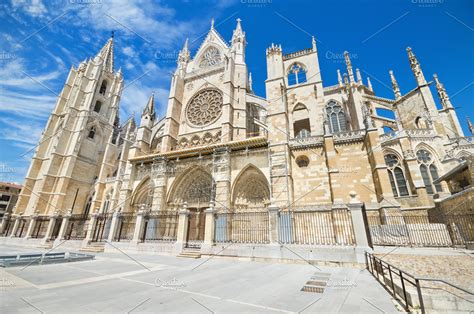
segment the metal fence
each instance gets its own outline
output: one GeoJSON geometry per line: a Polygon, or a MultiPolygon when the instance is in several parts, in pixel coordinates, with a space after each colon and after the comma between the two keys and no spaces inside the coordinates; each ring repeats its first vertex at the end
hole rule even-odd
{"type": "Polygon", "coordinates": [[[179,216],[177,211],[160,211],[156,212],[152,212],[145,217],[145,221],[143,230],[142,234],[140,238],[142,242],[150,242],[159,241],[172,242],[176,241],[177,237],[177,232],[179,216]]]}
{"type": "Polygon", "coordinates": [[[232,213],[217,213],[215,217],[215,242],[253,243],[269,243],[269,216],[268,212],[236,212],[232,213]]]}
{"type": "Polygon", "coordinates": [[[430,218],[426,215],[400,215],[392,214],[386,217],[374,216],[368,216],[369,229],[372,241],[374,245],[420,246],[432,246],[436,247],[460,245],[466,245],[474,240],[474,214],[463,214],[444,216],[437,219],[430,218]]]}
{"type": "Polygon", "coordinates": [[[115,238],[115,241],[127,241],[132,240],[135,228],[136,222],[136,215],[133,213],[124,213],[119,217],[118,226],[118,230],[117,234],[115,238]]]}
{"type": "Polygon", "coordinates": [[[89,223],[89,219],[88,217],[83,215],[84,214],[72,214],[68,221],[68,225],[66,230],[65,239],[68,240],[81,240],[85,239],[86,236],[89,223]]]}
{"type": "Polygon", "coordinates": [[[435,291],[439,294],[438,299],[453,300],[453,304],[459,306],[461,302],[468,307],[472,306],[472,302],[474,294],[472,292],[441,279],[418,277],[408,273],[365,251],[366,268],[388,291],[392,295],[395,300],[399,300],[403,305],[407,312],[419,309],[424,314],[428,308],[429,313],[440,308],[433,308],[434,304],[426,304],[424,298],[435,291]],[[430,292],[423,296],[423,290],[427,290],[430,292]]]}
{"type": "Polygon", "coordinates": [[[45,238],[50,219],[48,216],[38,216],[35,221],[34,227],[31,236],[33,238],[45,238]]]}
{"type": "Polygon", "coordinates": [[[29,223],[29,219],[23,218],[21,218],[17,229],[14,235],[16,237],[25,237],[26,235],[29,223]]]}
{"type": "Polygon", "coordinates": [[[50,239],[50,240],[54,240],[58,237],[62,223],[62,217],[60,216],[58,216],[55,221],[54,224],[50,239]]]}
{"type": "Polygon", "coordinates": [[[10,216],[11,217],[7,217],[9,218],[5,220],[5,224],[6,224],[4,228],[3,229],[2,236],[6,236],[10,235],[10,233],[13,227],[15,221],[15,217],[10,216]]]}
{"type": "Polygon", "coordinates": [[[105,213],[97,215],[93,228],[91,242],[104,242],[107,238],[110,230],[112,218],[113,218],[113,213],[105,213]]]}
{"type": "Polygon", "coordinates": [[[355,245],[355,240],[352,223],[351,215],[349,211],[345,209],[331,210],[291,211],[283,211],[279,213],[279,242],[287,244],[314,245],[355,245]]]}

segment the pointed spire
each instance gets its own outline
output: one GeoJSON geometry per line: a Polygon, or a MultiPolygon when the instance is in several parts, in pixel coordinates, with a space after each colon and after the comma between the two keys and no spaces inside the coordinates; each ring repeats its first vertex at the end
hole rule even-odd
{"type": "Polygon", "coordinates": [[[409,46],[407,49],[410,65],[411,68],[417,82],[418,86],[426,85],[426,81],[425,79],[419,63],[411,48],[409,46]]]}
{"type": "Polygon", "coordinates": [[[439,80],[437,74],[435,74],[433,75],[436,85],[437,92],[441,103],[444,109],[448,108],[452,108],[452,104],[451,103],[448,95],[443,85],[439,80]]]}
{"type": "Polygon", "coordinates": [[[370,77],[367,77],[367,83],[369,90],[373,92],[373,87],[371,82],[370,77]]]}
{"type": "Polygon", "coordinates": [[[317,51],[316,42],[315,38],[316,37],[312,36],[312,49],[315,53],[317,51]]]}
{"type": "Polygon", "coordinates": [[[338,84],[341,88],[343,84],[341,73],[339,69],[337,70],[338,84]]]}
{"type": "Polygon", "coordinates": [[[347,85],[349,84],[349,81],[347,73],[345,73],[343,74],[344,80],[344,84],[347,85]]]}
{"type": "Polygon", "coordinates": [[[242,28],[241,23],[241,19],[239,18],[236,19],[237,23],[236,27],[233,32],[232,41],[232,43],[241,42],[245,42],[245,33],[242,28]]]}
{"type": "Polygon", "coordinates": [[[114,72],[114,50],[113,52],[114,46],[114,34],[113,31],[111,37],[99,52],[96,57],[100,57],[103,61],[104,67],[104,69],[110,72],[114,72]]]}
{"type": "Polygon", "coordinates": [[[184,45],[182,49],[179,53],[178,58],[178,64],[181,64],[189,62],[190,58],[190,53],[188,45],[188,38],[186,38],[184,45]]]}
{"type": "Polygon", "coordinates": [[[391,80],[393,90],[395,95],[395,99],[397,100],[401,98],[401,93],[397,82],[395,78],[394,74],[392,70],[389,71],[389,72],[391,80]]]}
{"type": "Polygon", "coordinates": [[[345,61],[347,69],[347,71],[349,76],[349,80],[351,84],[354,83],[354,76],[352,66],[349,55],[350,54],[346,51],[345,50],[344,55],[345,61]]]}
{"type": "Polygon", "coordinates": [[[467,118],[466,116],[467,120],[468,127],[472,135],[474,135],[474,126],[470,120],[468,116],[467,118]]]}
{"type": "Polygon", "coordinates": [[[362,80],[361,74],[359,68],[356,69],[356,74],[357,82],[358,84],[362,84],[363,83],[362,80]]]}
{"type": "Polygon", "coordinates": [[[215,29],[214,28],[215,21],[213,17],[211,20],[211,29],[215,29]]]}
{"type": "Polygon", "coordinates": [[[249,90],[252,91],[253,91],[252,82],[253,84],[252,75],[250,71],[248,81],[249,86],[249,90]]]}
{"type": "Polygon", "coordinates": [[[153,91],[145,108],[142,115],[143,116],[147,114],[151,116],[152,119],[156,118],[155,117],[154,95],[154,91],[153,91]]]}

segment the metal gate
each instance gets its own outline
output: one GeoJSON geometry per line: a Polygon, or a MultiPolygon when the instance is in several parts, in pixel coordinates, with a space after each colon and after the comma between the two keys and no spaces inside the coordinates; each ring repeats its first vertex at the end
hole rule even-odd
{"type": "Polygon", "coordinates": [[[91,242],[105,242],[108,236],[112,219],[112,214],[99,214],[96,218],[95,226],[94,227],[91,242]]]}
{"type": "Polygon", "coordinates": [[[25,218],[21,218],[19,223],[18,227],[14,236],[17,237],[22,237],[26,236],[26,234],[28,226],[27,221],[25,218]]]}
{"type": "Polygon", "coordinates": [[[46,234],[50,219],[48,216],[38,216],[36,219],[33,232],[31,236],[33,238],[42,238],[46,236],[46,234]]]}
{"type": "Polygon", "coordinates": [[[186,246],[188,248],[200,248],[204,240],[205,224],[205,213],[203,209],[198,209],[196,210],[191,210],[188,219],[187,237],[186,246]]]}
{"type": "Polygon", "coordinates": [[[59,233],[62,223],[62,218],[60,215],[55,221],[52,233],[51,234],[50,240],[54,240],[58,237],[59,233]]]}

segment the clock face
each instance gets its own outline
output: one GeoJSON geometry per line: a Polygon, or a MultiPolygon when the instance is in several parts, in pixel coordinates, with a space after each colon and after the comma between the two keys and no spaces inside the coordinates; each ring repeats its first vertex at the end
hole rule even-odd
{"type": "Polygon", "coordinates": [[[187,106],[186,111],[186,117],[189,123],[194,126],[201,127],[208,125],[216,121],[219,117],[221,115],[223,99],[222,94],[219,90],[215,89],[207,89],[200,92],[193,97],[187,106]]]}
{"type": "Polygon", "coordinates": [[[220,63],[222,60],[220,52],[217,48],[213,47],[209,47],[204,53],[199,63],[199,67],[202,68],[213,66],[220,63]]]}

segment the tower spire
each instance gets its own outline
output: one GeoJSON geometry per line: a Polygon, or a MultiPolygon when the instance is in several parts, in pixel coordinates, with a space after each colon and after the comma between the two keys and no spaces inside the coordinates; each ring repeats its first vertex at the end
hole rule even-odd
{"type": "Polygon", "coordinates": [[[436,85],[437,92],[441,103],[444,109],[448,108],[452,108],[452,105],[448,95],[442,83],[441,84],[436,73],[433,75],[436,85]]]}
{"type": "Polygon", "coordinates": [[[142,116],[146,115],[148,114],[153,120],[155,117],[155,113],[154,98],[154,94],[155,92],[153,91],[143,112],[142,116]]]}
{"type": "Polygon", "coordinates": [[[315,53],[317,50],[315,37],[313,35],[312,38],[312,48],[315,53]]]}
{"type": "Polygon", "coordinates": [[[344,53],[344,55],[345,61],[347,69],[347,70],[349,77],[350,84],[354,83],[354,76],[352,66],[350,59],[349,54],[346,50],[344,53]]]}
{"type": "Polygon", "coordinates": [[[370,91],[373,91],[373,87],[371,82],[370,77],[367,77],[367,85],[370,91]]]}
{"type": "Polygon", "coordinates": [[[362,78],[359,68],[356,69],[356,74],[357,82],[358,84],[362,84],[362,78]]]}
{"type": "Polygon", "coordinates": [[[114,33],[113,31],[110,38],[107,42],[99,52],[96,56],[102,59],[104,65],[104,69],[110,72],[114,72],[114,33]]]}
{"type": "Polygon", "coordinates": [[[253,89],[253,88],[252,84],[253,86],[252,82],[253,84],[252,75],[250,71],[249,74],[248,83],[249,85],[249,89],[252,93],[253,89]]]}
{"type": "Polygon", "coordinates": [[[178,58],[178,63],[186,63],[189,61],[190,57],[190,53],[188,45],[188,38],[186,38],[184,45],[182,49],[179,53],[178,58]]]}
{"type": "Polygon", "coordinates": [[[394,74],[392,70],[389,71],[389,72],[391,80],[393,90],[395,95],[395,99],[397,100],[401,98],[401,93],[397,82],[395,78],[394,74]]]}
{"type": "Polygon", "coordinates": [[[470,131],[473,136],[474,134],[474,126],[470,120],[469,117],[466,117],[469,130],[470,131]]]}
{"type": "Polygon", "coordinates": [[[418,86],[426,85],[426,81],[422,72],[420,64],[417,59],[415,55],[410,47],[407,48],[407,49],[410,65],[411,68],[417,82],[418,86]]]}
{"type": "Polygon", "coordinates": [[[340,70],[338,68],[337,72],[338,80],[338,84],[341,88],[343,84],[343,82],[340,70]]]}

